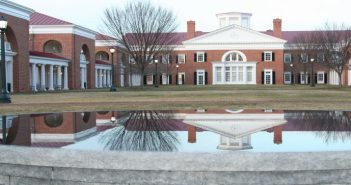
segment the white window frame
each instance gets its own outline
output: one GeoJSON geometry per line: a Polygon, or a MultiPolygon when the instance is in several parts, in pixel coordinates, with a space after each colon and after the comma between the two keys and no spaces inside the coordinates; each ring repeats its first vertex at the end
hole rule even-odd
{"type": "Polygon", "coordinates": [[[150,75],[152,74],[146,76],[146,84],[149,85],[153,85],[154,83],[153,84],[154,80],[154,75],[150,75]],[[149,81],[149,78],[151,78],[151,81],[149,81]]]}
{"type": "Polygon", "coordinates": [[[300,73],[300,84],[307,84],[308,76],[309,78],[309,73],[308,72],[304,73],[303,71],[301,72],[300,73]],[[303,77],[304,75],[304,79],[303,77]]]}
{"type": "Polygon", "coordinates": [[[264,72],[264,84],[267,85],[273,85],[273,70],[271,69],[265,69],[264,72]],[[270,81],[271,82],[267,83],[267,78],[266,80],[268,72],[270,73],[270,81]]]}
{"type": "Polygon", "coordinates": [[[301,53],[300,56],[300,62],[303,63],[308,63],[309,59],[308,61],[309,57],[308,59],[308,54],[306,53],[301,53]],[[305,58],[305,61],[302,59],[305,58]],[[304,56],[305,56],[305,57],[304,58],[304,56]]]}
{"type": "Polygon", "coordinates": [[[273,60],[273,52],[271,51],[264,51],[264,61],[267,62],[272,62],[273,60]],[[269,53],[270,58],[269,56],[269,60],[267,56],[269,53]]]}
{"type": "Polygon", "coordinates": [[[205,85],[205,70],[203,69],[198,69],[200,70],[196,70],[196,84],[199,85],[205,85]],[[203,79],[203,84],[200,84],[199,81],[199,77],[201,76],[200,73],[202,73],[203,79]]]}
{"type": "Polygon", "coordinates": [[[186,62],[186,55],[184,54],[178,54],[177,57],[178,59],[177,60],[178,64],[185,64],[186,62]],[[180,61],[180,59],[183,59],[183,61],[180,61]]]}
{"type": "Polygon", "coordinates": [[[129,55],[129,63],[132,64],[136,64],[136,63],[133,57],[129,55]]]}
{"type": "Polygon", "coordinates": [[[169,58],[170,60],[170,55],[168,54],[163,55],[161,57],[163,65],[164,64],[169,64],[170,62],[169,58]]]}
{"type": "Polygon", "coordinates": [[[167,73],[162,73],[162,83],[161,81],[162,85],[169,85],[169,75],[165,74],[167,73]]]}
{"type": "Polygon", "coordinates": [[[286,71],[285,73],[284,71],[284,84],[291,84],[292,82],[292,76],[290,71],[286,71]],[[286,75],[289,75],[290,77],[289,81],[287,80],[286,79],[286,75]]]}
{"type": "Polygon", "coordinates": [[[317,74],[317,84],[324,84],[325,82],[325,72],[323,71],[318,71],[317,74]],[[319,80],[319,75],[322,75],[323,79],[322,77],[323,80],[319,80]]]}
{"type": "Polygon", "coordinates": [[[182,75],[184,75],[184,84],[186,80],[185,72],[179,72],[178,75],[178,85],[184,85],[182,82],[182,75]]]}
{"type": "Polygon", "coordinates": [[[205,62],[205,52],[196,52],[197,56],[196,54],[197,58],[197,62],[205,62]],[[201,56],[200,58],[200,54],[202,56],[202,60],[200,60],[201,56]]]}
{"type": "Polygon", "coordinates": [[[292,53],[284,53],[284,63],[291,63],[292,62],[291,59],[292,61],[291,54],[292,53]],[[287,57],[289,60],[286,60],[287,57]]]}

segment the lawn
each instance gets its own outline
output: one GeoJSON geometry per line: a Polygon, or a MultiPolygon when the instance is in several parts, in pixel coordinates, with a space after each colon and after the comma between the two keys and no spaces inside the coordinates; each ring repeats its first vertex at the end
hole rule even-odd
{"type": "Polygon", "coordinates": [[[11,96],[13,103],[0,105],[0,113],[12,114],[19,113],[46,112],[73,111],[106,110],[159,109],[165,110],[176,109],[192,109],[200,107],[207,109],[220,109],[227,108],[236,109],[240,108],[285,109],[324,110],[328,109],[347,110],[351,110],[351,87],[340,88],[335,86],[317,86],[313,88],[308,86],[298,85],[291,86],[283,85],[268,86],[256,85],[252,86],[161,86],[158,88],[151,87],[137,88],[118,88],[118,92],[111,92],[107,89],[80,91],[52,92],[29,94],[15,94],[11,96]]]}

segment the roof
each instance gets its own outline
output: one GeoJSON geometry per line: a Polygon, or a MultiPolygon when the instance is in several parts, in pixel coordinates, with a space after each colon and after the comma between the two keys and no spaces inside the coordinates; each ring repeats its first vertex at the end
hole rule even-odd
{"type": "Polygon", "coordinates": [[[31,56],[34,56],[48,58],[58,59],[65,60],[69,60],[69,59],[56,55],[57,54],[43,52],[37,51],[31,51],[29,52],[31,56]]]}
{"type": "MultiPolygon", "coordinates": [[[[173,38],[171,42],[168,44],[173,45],[181,45],[183,41],[190,40],[188,39],[187,38],[187,32],[174,32],[169,34],[172,34],[168,37],[173,38]]],[[[206,34],[207,32],[198,31],[195,33],[195,37],[196,37],[206,34]]],[[[129,38],[132,44],[133,42],[133,38],[131,36],[132,33],[127,33],[126,35],[128,41],[129,38]]]]}
{"type": "Polygon", "coordinates": [[[30,19],[30,25],[73,25],[72,23],[62,20],[46,15],[38,12],[35,12],[31,14],[30,19]]]}
{"type": "Polygon", "coordinates": [[[105,61],[100,60],[96,60],[95,63],[95,64],[106,65],[111,65],[111,64],[105,61]]]}
{"type": "Polygon", "coordinates": [[[96,36],[96,40],[116,40],[116,38],[106,35],[99,33],[97,33],[96,36]]]}

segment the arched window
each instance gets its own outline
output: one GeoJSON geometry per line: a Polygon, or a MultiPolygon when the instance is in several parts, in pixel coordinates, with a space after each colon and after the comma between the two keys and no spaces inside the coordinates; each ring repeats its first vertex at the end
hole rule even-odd
{"type": "Polygon", "coordinates": [[[49,114],[44,116],[44,121],[46,125],[52,128],[58,127],[62,125],[63,121],[63,117],[62,113],[57,113],[55,114],[49,114]]]}
{"type": "Polygon", "coordinates": [[[109,60],[109,56],[107,52],[102,51],[98,51],[100,52],[97,52],[95,57],[97,61],[98,60],[103,60],[108,61],[109,60]]]}
{"type": "Polygon", "coordinates": [[[62,53],[62,47],[61,43],[55,40],[49,40],[51,41],[47,41],[44,45],[44,52],[51,53],[62,53]]]}
{"type": "Polygon", "coordinates": [[[247,60],[245,54],[239,51],[230,51],[228,52],[227,52],[223,55],[222,60],[224,62],[246,62],[247,60]]]}

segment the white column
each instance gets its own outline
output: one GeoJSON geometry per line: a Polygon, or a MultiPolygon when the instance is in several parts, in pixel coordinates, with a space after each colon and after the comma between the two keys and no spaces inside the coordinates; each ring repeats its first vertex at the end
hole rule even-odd
{"type": "Polygon", "coordinates": [[[36,65],[34,62],[31,67],[32,81],[32,85],[31,83],[32,89],[32,91],[37,91],[36,86],[36,77],[37,79],[36,75],[37,77],[36,72],[36,65]]]}
{"type": "Polygon", "coordinates": [[[88,89],[88,66],[86,65],[84,69],[84,81],[86,84],[86,89],[88,89]]]}
{"type": "Polygon", "coordinates": [[[111,80],[111,70],[108,70],[107,73],[108,80],[107,78],[108,83],[107,81],[108,87],[111,87],[111,83],[112,85],[111,80]]]}
{"type": "Polygon", "coordinates": [[[100,69],[99,72],[99,87],[102,88],[102,69],[100,69]]]}
{"type": "Polygon", "coordinates": [[[70,89],[68,87],[68,66],[64,66],[64,85],[63,89],[66,90],[70,89]]]}
{"type": "Polygon", "coordinates": [[[62,80],[61,67],[63,66],[58,66],[57,71],[57,85],[61,91],[62,88],[62,80]]]}
{"type": "Polygon", "coordinates": [[[81,89],[84,89],[84,69],[82,66],[80,69],[80,77],[81,85],[81,89]]]}
{"type": "Polygon", "coordinates": [[[244,84],[247,84],[247,66],[244,66],[243,69],[243,80],[244,84]]]}
{"type": "Polygon", "coordinates": [[[43,63],[41,66],[41,87],[43,91],[47,90],[45,88],[46,83],[45,72],[45,66],[43,63]]]}
{"type": "Polygon", "coordinates": [[[106,74],[107,70],[105,68],[103,71],[103,87],[106,87],[107,82],[106,84],[107,80],[107,72],[106,74]]]}
{"type": "Polygon", "coordinates": [[[107,87],[108,86],[107,77],[107,69],[105,69],[104,78],[105,82],[104,86],[107,87]]]}
{"type": "MultiPolygon", "coordinates": [[[[13,61],[10,61],[6,63],[7,66],[6,67],[7,73],[6,71],[7,77],[7,78],[6,82],[11,84],[10,91],[13,92],[13,61]]],[[[6,90],[7,88],[7,83],[6,85],[6,90]]]]}
{"type": "Polygon", "coordinates": [[[98,88],[98,69],[95,69],[95,87],[98,88]]]}
{"type": "Polygon", "coordinates": [[[52,91],[54,90],[53,83],[54,85],[54,79],[53,81],[54,76],[54,72],[53,67],[55,66],[51,65],[50,64],[49,71],[49,90],[52,91]]]}

